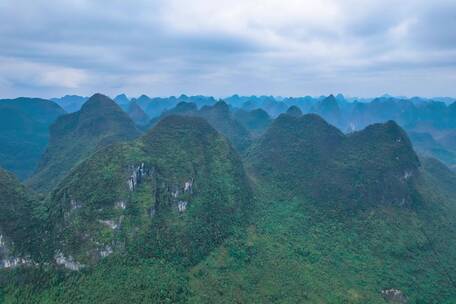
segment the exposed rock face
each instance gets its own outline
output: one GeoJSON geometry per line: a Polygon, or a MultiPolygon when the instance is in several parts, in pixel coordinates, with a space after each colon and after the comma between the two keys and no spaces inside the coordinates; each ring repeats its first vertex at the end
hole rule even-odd
{"type": "Polygon", "coordinates": [[[184,212],[186,210],[188,203],[187,201],[178,201],[177,205],[179,213],[180,212],[184,212]]]}
{"type": "Polygon", "coordinates": [[[29,260],[22,258],[15,257],[11,257],[0,261],[0,269],[3,268],[13,268],[22,265],[29,264],[30,262],[29,260]]]}
{"type": "Polygon", "coordinates": [[[190,180],[185,182],[184,187],[184,192],[190,192],[191,194],[192,190],[193,181],[192,179],[190,180]]]}
{"type": "Polygon", "coordinates": [[[381,293],[385,300],[389,303],[400,304],[404,304],[408,302],[407,298],[406,297],[401,290],[397,289],[385,289],[381,291],[381,293]]]}
{"type": "Polygon", "coordinates": [[[174,258],[178,256],[190,260],[201,256],[231,233],[234,225],[243,222],[240,218],[246,216],[242,207],[250,201],[251,192],[240,158],[227,140],[200,117],[170,116],[162,120],[144,136],[134,141],[110,146],[94,154],[79,165],[52,194],[49,203],[52,214],[54,242],[64,257],[73,257],[69,261],[90,265],[114,251],[120,251],[136,244],[141,248],[148,248],[144,254],[164,258],[174,258]],[[198,225],[204,221],[206,226],[198,225]]]}
{"type": "Polygon", "coordinates": [[[17,257],[11,256],[8,248],[7,243],[3,235],[4,234],[0,234],[0,269],[3,268],[10,268],[27,263],[28,262],[26,259],[17,257]]]}
{"type": "Polygon", "coordinates": [[[108,256],[113,253],[113,248],[110,246],[106,246],[104,249],[100,250],[99,254],[101,258],[107,257],[108,256]]]}
{"type": "Polygon", "coordinates": [[[118,201],[117,203],[116,201],[115,208],[120,209],[126,209],[126,202],[124,201],[118,201]]]}
{"type": "Polygon", "coordinates": [[[119,227],[119,223],[115,222],[117,221],[111,220],[99,220],[99,222],[105,225],[111,229],[114,230],[118,228],[119,227]]]}
{"type": "Polygon", "coordinates": [[[146,170],[144,163],[140,163],[142,164],[138,166],[134,169],[133,170],[131,175],[127,182],[130,191],[134,191],[137,185],[141,182],[142,178],[148,174],[149,174],[149,170],[146,170]]]}
{"type": "Polygon", "coordinates": [[[82,203],[81,203],[77,201],[72,199],[70,202],[71,206],[71,208],[72,210],[76,209],[80,209],[82,207],[82,203]]]}
{"type": "Polygon", "coordinates": [[[77,271],[84,267],[85,266],[81,264],[76,261],[75,260],[72,256],[66,257],[60,252],[56,254],[55,258],[55,262],[59,265],[61,265],[70,270],[77,271]]]}

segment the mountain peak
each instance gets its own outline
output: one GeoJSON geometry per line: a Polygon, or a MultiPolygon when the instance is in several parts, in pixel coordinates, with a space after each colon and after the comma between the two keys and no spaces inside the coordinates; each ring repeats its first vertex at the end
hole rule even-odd
{"type": "Polygon", "coordinates": [[[222,100],[220,100],[213,105],[213,109],[216,109],[217,111],[224,112],[229,112],[229,108],[228,104],[224,101],[222,100]]]}
{"type": "MultiPolygon", "coordinates": [[[[62,246],[64,254],[76,257],[82,262],[92,263],[103,256],[106,246],[110,246],[113,252],[122,248],[113,244],[137,242],[144,254],[167,259],[183,261],[190,264],[200,260],[233,231],[233,227],[241,220],[250,200],[250,190],[239,156],[224,138],[202,118],[177,115],[171,115],[164,118],[144,136],[127,144],[116,144],[93,154],[73,170],[54,194],[52,200],[52,209],[63,210],[62,214],[57,211],[55,220],[61,228],[72,233],[72,238],[83,237],[78,247],[62,246]],[[80,202],[80,210],[71,213],[68,217],[63,216],[64,212],[73,206],[75,202],[80,202]],[[117,233],[100,234],[99,230],[126,231],[125,238],[117,233]],[[112,226],[121,221],[132,224],[112,226]],[[118,207],[119,201],[123,202],[123,207],[118,207]],[[89,212],[101,208],[101,212],[89,212]],[[133,214],[129,208],[135,209],[133,214]]],[[[63,244],[70,239],[62,239],[63,244]]]]}
{"type": "Polygon", "coordinates": [[[118,95],[114,98],[114,101],[118,102],[117,103],[121,105],[125,105],[129,103],[130,101],[130,100],[127,96],[127,95],[123,93],[118,95]]]}
{"type": "Polygon", "coordinates": [[[303,114],[300,108],[294,105],[290,107],[289,107],[286,113],[288,115],[295,116],[293,117],[298,117],[302,115],[303,114]]]}
{"type": "Polygon", "coordinates": [[[188,112],[197,111],[197,105],[194,103],[190,102],[180,101],[172,111],[174,113],[181,113],[188,112]]]}
{"type": "Polygon", "coordinates": [[[96,93],[85,102],[81,108],[81,114],[94,111],[103,110],[105,111],[109,109],[116,110],[121,110],[118,106],[112,99],[105,95],[98,93],[96,93]]]}
{"type": "Polygon", "coordinates": [[[180,134],[175,137],[176,140],[188,133],[196,131],[201,131],[205,130],[209,132],[215,131],[209,124],[205,119],[198,117],[194,116],[178,115],[172,114],[163,118],[151,129],[147,133],[143,138],[146,142],[150,139],[160,136],[164,133],[172,132],[176,132],[180,134]]]}
{"type": "Polygon", "coordinates": [[[101,94],[95,94],[83,105],[80,111],[66,115],[60,116],[50,129],[50,138],[48,147],[41,160],[36,171],[29,181],[29,184],[36,190],[50,190],[68,174],[72,167],[98,149],[113,143],[130,139],[137,137],[140,133],[133,122],[129,117],[113,100],[106,96],[101,94]]]}
{"type": "Polygon", "coordinates": [[[361,131],[346,135],[315,114],[309,114],[298,117],[282,114],[274,122],[249,153],[248,160],[255,171],[267,177],[286,181],[283,186],[289,188],[292,193],[299,192],[318,202],[335,202],[344,204],[344,208],[366,207],[384,204],[395,204],[399,206],[411,204],[415,195],[413,182],[418,170],[419,161],[405,132],[393,120],[382,124],[374,124],[361,131]]]}
{"type": "Polygon", "coordinates": [[[129,117],[137,124],[140,125],[145,125],[149,122],[150,118],[148,116],[138,104],[135,100],[134,100],[129,103],[128,112],[129,117]]]}
{"type": "Polygon", "coordinates": [[[324,104],[337,104],[337,100],[335,96],[332,94],[331,93],[328,97],[324,98],[321,102],[324,104]]]}

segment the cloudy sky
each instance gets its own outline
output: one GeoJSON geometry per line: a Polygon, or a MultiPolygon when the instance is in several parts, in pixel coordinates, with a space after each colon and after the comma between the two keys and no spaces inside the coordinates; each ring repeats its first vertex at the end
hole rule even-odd
{"type": "Polygon", "coordinates": [[[177,95],[182,93],[221,96],[235,94],[257,94],[291,96],[328,94],[341,92],[353,96],[374,96],[386,93],[395,95],[456,96],[456,1],[452,0],[233,0],[226,1],[212,0],[105,0],[0,0],[0,97],[29,96],[52,97],[67,94],[89,95],[97,91],[112,95],[123,92],[133,96],[145,93],[151,96],[177,95]]]}

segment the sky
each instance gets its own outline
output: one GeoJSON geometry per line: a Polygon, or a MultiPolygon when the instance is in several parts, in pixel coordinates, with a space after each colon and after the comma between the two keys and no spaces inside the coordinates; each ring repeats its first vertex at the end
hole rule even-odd
{"type": "Polygon", "coordinates": [[[130,97],[145,94],[150,96],[189,95],[201,94],[222,97],[237,93],[242,95],[313,96],[340,93],[350,96],[372,97],[384,94],[407,96],[456,96],[456,0],[321,0],[317,1],[299,0],[133,0],[129,1],[115,0],[0,0],[0,98],[23,96],[55,97],[67,94],[89,95],[99,92],[113,96],[119,93],[127,93],[130,97]]]}

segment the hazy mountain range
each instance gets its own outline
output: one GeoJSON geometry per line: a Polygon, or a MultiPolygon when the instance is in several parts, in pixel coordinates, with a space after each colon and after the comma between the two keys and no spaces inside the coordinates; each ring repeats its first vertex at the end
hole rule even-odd
{"type": "Polygon", "coordinates": [[[73,96],[50,100],[22,98],[0,101],[0,292],[0,302],[21,303],[265,303],[456,303],[456,103],[451,99],[400,98],[384,96],[370,100],[358,100],[337,96],[282,98],[266,96],[233,96],[223,99],[201,96],[159,98],[118,96],[113,99],[96,93],[89,98],[73,96]]]}

